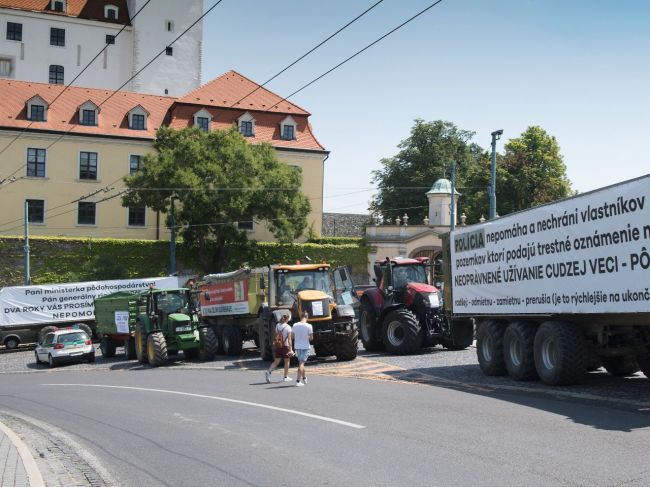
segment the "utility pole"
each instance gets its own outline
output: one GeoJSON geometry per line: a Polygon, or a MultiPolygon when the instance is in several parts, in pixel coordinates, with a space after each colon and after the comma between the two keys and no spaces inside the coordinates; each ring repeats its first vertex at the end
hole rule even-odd
{"type": "Polygon", "coordinates": [[[456,162],[452,160],[451,167],[451,204],[450,208],[451,216],[450,230],[453,231],[455,228],[456,217],[455,198],[455,190],[456,168],[456,162]]]}
{"type": "Polygon", "coordinates": [[[24,234],[25,238],[24,249],[24,283],[26,286],[31,284],[30,265],[30,252],[29,239],[28,220],[29,202],[26,200],[24,204],[24,234]]]}
{"type": "Polygon", "coordinates": [[[496,218],[496,141],[500,139],[500,137],[503,133],[503,129],[500,129],[491,133],[492,138],[491,145],[491,179],[489,191],[489,219],[491,220],[496,218]]]}
{"type": "Polygon", "coordinates": [[[172,196],[171,199],[170,222],[170,230],[171,234],[170,239],[170,253],[169,274],[171,275],[176,272],[176,233],[175,210],[175,203],[176,197],[172,196]]]}

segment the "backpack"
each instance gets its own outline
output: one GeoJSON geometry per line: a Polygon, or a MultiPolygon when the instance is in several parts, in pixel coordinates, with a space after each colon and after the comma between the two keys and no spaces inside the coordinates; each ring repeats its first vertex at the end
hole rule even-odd
{"type": "Polygon", "coordinates": [[[278,350],[285,346],[285,341],[283,331],[287,325],[286,324],[279,330],[278,330],[276,325],[275,337],[274,338],[273,345],[276,350],[278,350]]]}

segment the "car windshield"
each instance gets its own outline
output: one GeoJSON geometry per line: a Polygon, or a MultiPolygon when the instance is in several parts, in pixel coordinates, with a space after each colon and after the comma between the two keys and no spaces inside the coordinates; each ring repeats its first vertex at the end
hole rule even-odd
{"type": "Polygon", "coordinates": [[[188,301],[186,293],[174,292],[165,292],[159,294],[156,296],[157,308],[168,314],[175,313],[188,313],[188,301]]]}
{"type": "Polygon", "coordinates": [[[67,344],[81,341],[85,341],[89,339],[86,333],[82,331],[78,331],[80,332],[75,332],[63,334],[58,336],[57,342],[63,344],[67,344]]]}
{"type": "Polygon", "coordinates": [[[410,282],[422,283],[427,284],[428,282],[426,268],[422,265],[397,265],[393,267],[393,287],[396,289],[402,289],[410,282]]]}
{"type": "Polygon", "coordinates": [[[330,295],[332,293],[329,273],[325,270],[307,270],[303,271],[283,272],[277,272],[275,276],[277,293],[276,298],[279,304],[292,304],[295,302],[297,293],[304,290],[318,290],[330,295]]]}

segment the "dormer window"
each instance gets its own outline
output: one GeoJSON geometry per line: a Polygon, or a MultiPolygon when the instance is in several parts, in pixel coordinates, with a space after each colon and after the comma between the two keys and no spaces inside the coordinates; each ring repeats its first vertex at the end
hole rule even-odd
{"type": "Polygon", "coordinates": [[[133,130],[147,130],[147,118],[149,114],[142,106],[138,105],[130,111],[128,113],[129,128],[133,130]]]}
{"type": "Polygon", "coordinates": [[[27,109],[28,119],[32,121],[47,121],[47,111],[48,105],[40,96],[35,96],[27,101],[27,109]]]}
{"type": "Polygon", "coordinates": [[[205,132],[209,132],[212,118],[212,115],[206,109],[202,109],[194,114],[194,126],[205,132]]]}
{"type": "Polygon", "coordinates": [[[83,104],[79,106],[78,110],[80,123],[81,125],[90,126],[98,126],[98,118],[99,108],[92,101],[88,101],[83,104]]]}
{"type": "Polygon", "coordinates": [[[297,124],[291,116],[287,116],[280,124],[280,134],[282,140],[296,140],[296,130],[297,124]]]}
{"type": "Polygon", "coordinates": [[[238,128],[240,133],[245,137],[255,137],[255,119],[248,112],[238,118],[238,128]]]}
{"type": "Polygon", "coordinates": [[[66,2],[63,0],[56,0],[51,2],[51,9],[56,12],[66,12],[66,2]]]}
{"type": "Polygon", "coordinates": [[[104,10],[104,17],[109,20],[117,20],[119,11],[118,7],[114,5],[105,5],[104,10]]]}

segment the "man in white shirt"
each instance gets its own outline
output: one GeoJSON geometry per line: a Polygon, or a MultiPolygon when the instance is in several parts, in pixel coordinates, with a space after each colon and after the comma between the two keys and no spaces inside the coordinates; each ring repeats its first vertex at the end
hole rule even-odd
{"type": "Polygon", "coordinates": [[[304,386],[307,381],[305,371],[305,364],[309,356],[310,348],[310,343],[313,339],[313,328],[311,324],[307,323],[308,316],[308,312],[303,312],[301,316],[301,321],[293,325],[292,330],[295,352],[299,363],[297,381],[296,386],[304,386]]]}

